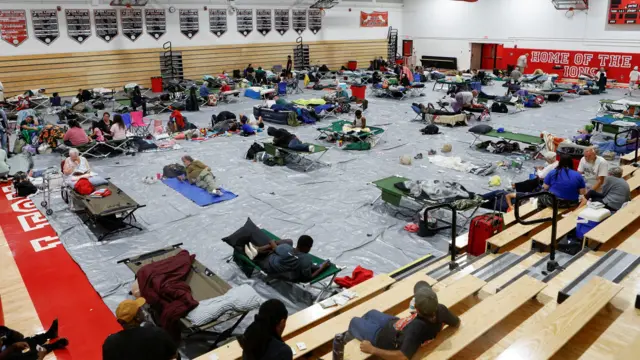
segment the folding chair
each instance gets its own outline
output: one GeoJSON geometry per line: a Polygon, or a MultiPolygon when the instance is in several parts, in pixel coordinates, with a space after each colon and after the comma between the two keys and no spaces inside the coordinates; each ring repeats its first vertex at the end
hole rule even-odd
{"type": "Polygon", "coordinates": [[[131,116],[131,124],[130,129],[132,133],[136,136],[145,137],[150,134],[149,130],[150,124],[151,126],[151,121],[145,122],[142,111],[130,112],[131,116]]]}
{"type": "Polygon", "coordinates": [[[280,96],[286,96],[287,94],[287,83],[285,82],[279,82],[277,91],[278,90],[277,94],[280,96]]]}
{"type": "Polygon", "coordinates": [[[411,105],[411,108],[416,115],[414,118],[410,119],[410,121],[421,121],[419,122],[425,121],[424,115],[422,112],[421,108],[418,107],[414,105],[411,105]]]}

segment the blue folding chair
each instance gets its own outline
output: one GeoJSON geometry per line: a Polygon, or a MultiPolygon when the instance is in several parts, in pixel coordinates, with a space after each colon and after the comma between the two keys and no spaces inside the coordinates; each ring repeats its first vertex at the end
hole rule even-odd
{"type": "Polygon", "coordinates": [[[281,82],[279,83],[278,84],[278,95],[285,96],[287,95],[287,83],[285,82],[281,82]]]}
{"type": "Polygon", "coordinates": [[[412,121],[423,121],[423,114],[421,110],[418,106],[412,105],[411,104],[411,109],[413,110],[416,115],[413,119],[409,120],[412,121]]]}

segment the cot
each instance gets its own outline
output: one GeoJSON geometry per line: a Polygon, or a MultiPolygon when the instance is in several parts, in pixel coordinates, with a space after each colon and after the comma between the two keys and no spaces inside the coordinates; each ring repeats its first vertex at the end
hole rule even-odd
{"type": "Polygon", "coordinates": [[[614,122],[621,121],[632,123],[636,123],[636,126],[640,126],[640,120],[635,118],[626,116],[621,118],[616,118],[611,115],[606,115],[602,116],[598,116],[590,120],[593,125],[596,131],[601,131],[605,133],[615,134],[619,132],[622,127],[614,124],[614,122]]]}
{"type": "Polygon", "coordinates": [[[500,133],[495,130],[491,130],[489,133],[483,134],[471,133],[474,137],[474,141],[470,144],[471,148],[482,136],[496,138],[510,142],[518,142],[526,144],[536,146],[536,152],[533,157],[534,158],[541,152],[545,145],[545,142],[541,137],[537,136],[513,132],[507,131],[500,133]]]}
{"type": "Polygon", "coordinates": [[[309,165],[304,168],[305,173],[307,171],[315,164],[329,166],[319,160],[327,153],[330,148],[320,145],[313,144],[314,148],[313,152],[300,151],[278,146],[275,145],[271,142],[263,142],[266,153],[275,157],[276,161],[279,165],[285,165],[287,157],[288,158],[296,160],[296,163],[300,163],[304,160],[309,160],[309,165]],[[321,154],[315,158],[311,156],[321,154]]]}
{"type": "Polygon", "coordinates": [[[232,101],[239,101],[240,99],[239,94],[240,96],[240,90],[231,90],[229,91],[221,92],[220,91],[218,100],[221,102],[229,103],[232,101]]]}
{"type": "MultiPolygon", "coordinates": [[[[181,324],[184,336],[187,337],[197,334],[206,334],[214,337],[214,340],[209,349],[211,350],[217,347],[219,343],[231,337],[233,332],[240,323],[247,315],[249,311],[239,312],[228,312],[219,318],[202,325],[196,325],[184,317],[179,320],[181,324]],[[232,323],[231,327],[221,332],[212,331],[214,327],[226,323],[232,323]]],[[[193,298],[198,302],[209,299],[218,297],[228,292],[231,288],[231,286],[196,259],[192,263],[190,272],[186,279],[187,284],[190,286],[193,298]]],[[[145,265],[174,256],[182,250],[182,243],[180,243],[134,257],[124,259],[117,262],[125,265],[135,274],[145,265]]]]}
{"type": "MultiPolygon", "coordinates": [[[[247,277],[251,277],[255,271],[268,278],[268,283],[275,281],[282,281],[293,284],[312,288],[320,291],[320,292],[315,299],[315,303],[321,300],[324,294],[330,292],[330,287],[337,275],[342,269],[334,264],[333,263],[322,272],[314,278],[306,281],[294,282],[286,278],[267,274],[257,263],[250,259],[243,253],[234,250],[232,257],[233,261],[237,264],[247,277]]],[[[272,233],[265,229],[261,229],[269,238],[270,240],[277,241],[281,239],[272,233]]],[[[325,262],[325,260],[311,254],[309,254],[312,258],[314,264],[319,265],[325,262]]]]}
{"type": "MultiPolygon", "coordinates": [[[[392,176],[381,179],[371,182],[382,192],[371,204],[373,205],[376,201],[380,199],[384,202],[399,208],[404,208],[414,210],[413,208],[402,204],[406,203],[403,198],[418,205],[422,208],[429,206],[437,205],[439,203],[433,200],[419,199],[412,196],[408,191],[404,191],[396,187],[395,184],[407,181],[411,180],[410,179],[398,176],[392,176]]],[[[469,221],[471,220],[484,201],[484,200],[478,201],[465,202],[464,207],[456,208],[456,214],[461,216],[466,221],[460,226],[463,230],[469,221]],[[462,212],[471,210],[471,214],[467,216],[462,212]]],[[[440,229],[449,228],[449,226],[444,226],[440,229]]]]}
{"type": "Polygon", "coordinates": [[[608,99],[600,99],[599,102],[599,106],[598,113],[615,112],[620,113],[626,110],[630,107],[640,107],[640,102],[623,99],[616,100],[608,99]]]}
{"type": "Polygon", "coordinates": [[[567,91],[563,89],[556,89],[548,91],[543,90],[539,89],[525,89],[531,94],[544,96],[548,101],[554,101],[558,102],[563,100],[563,96],[567,93],[567,91]],[[552,99],[551,95],[556,100],[550,100],[552,99]]]}
{"type": "Polygon", "coordinates": [[[447,91],[451,89],[452,86],[460,87],[461,90],[469,90],[470,88],[470,81],[466,80],[462,82],[458,82],[444,79],[440,79],[435,82],[432,90],[435,91],[437,85],[440,85],[439,90],[443,89],[446,84],[447,88],[447,91]]]}
{"type": "Polygon", "coordinates": [[[102,198],[91,197],[90,195],[81,195],[70,189],[63,189],[63,199],[67,196],[67,201],[71,202],[75,208],[77,205],[78,210],[86,215],[85,224],[91,223],[93,227],[103,230],[103,233],[98,237],[98,241],[102,241],[107,237],[114,234],[134,228],[142,231],[143,229],[135,224],[137,221],[134,214],[137,210],[146,206],[139,204],[122,190],[109,181],[106,185],[97,186],[95,190],[108,189],[112,194],[102,198]]]}
{"type": "Polygon", "coordinates": [[[347,141],[352,143],[344,147],[345,150],[368,150],[375,146],[382,137],[385,131],[383,128],[371,126],[368,127],[369,132],[356,132],[345,127],[346,125],[351,126],[352,122],[344,120],[339,120],[332,123],[330,126],[317,128],[320,133],[318,137],[333,138],[337,141],[347,141]]]}
{"type": "Polygon", "coordinates": [[[113,140],[102,142],[93,141],[89,143],[75,147],[79,151],[81,156],[96,158],[104,158],[109,156],[113,153],[122,153],[126,152],[130,144],[131,138],[127,138],[123,140],[113,140]]]}

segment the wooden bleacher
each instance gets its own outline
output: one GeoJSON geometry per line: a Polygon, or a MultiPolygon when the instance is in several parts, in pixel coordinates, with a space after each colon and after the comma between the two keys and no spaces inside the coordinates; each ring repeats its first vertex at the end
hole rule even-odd
{"type": "MultiPolygon", "coordinates": [[[[282,335],[285,340],[294,336],[353,307],[379,294],[393,284],[395,280],[386,275],[382,274],[368,280],[355,286],[350,289],[358,294],[357,298],[353,299],[342,306],[336,306],[324,309],[319,303],[313,305],[289,316],[287,320],[287,325],[282,335]]],[[[213,353],[217,355],[219,359],[240,359],[242,356],[242,349],[237,341],[233,341],[216,349],[213,353]]]]}
{"type": "Polygon", "coordinates": [[[620,167],[622,168],[623,172],[622,178],[627,178],[635,172],[635,171],[639,169],[637,168],[632,165],[624,165],[620,167]]]}
{"type": "MultiPolygon", "coordinates": [[[[76,95],[78,88],[89,89],[102,87],[120,89],[127,83],[137,83],[145,87],[150,87],[150,77],[161,75],[161,56],[164,51],[158,42],[158,47],[145,49],[63,53],[10,56],[0,56],[0,74],[4,87],[5,96],[12,96],[34,88],[46,88],[49,94],[56,91],[63,95],[76,95]]],[[[293,54],[294,42],[285,43],[263,43],[236,45],[214,45],[208,46],[174,47],[173,52],[180,52],[182,56],[184,79],[200,80],[206,74],[214,75],[226,70],[229,74],[235,69],[244,69],[251,62],[256,69],[259,65],[266,69],[270,69],[275,65],[286,65],[287,55],[293,54]]],[[[386,38],[377,40],[329,41],[304,42],[310,46],[310,64],[326,64],[331,70],[338,70],[350,60],[357,60],[361,66],[366,65],[375,57],[387,55],[386,38]]]]}
{"type": "Polygon", "coordinates": [[[613,357],[615,359],[624,360],[637,358],[640,353],[640,334],[629,344],[625,347],[619,350],[613,357]]]}
{"type": "MultiPolygon", "coordinates": [[[[480,290],[485,284],[485,282],[471,275],[466,275],[455,283],[455,285],[440,288],[434,287],[438,296],[438,302],[448,307],[453,307],[474,293],[480,290]]],[[[345,346],[344,353],[344,358],[347,360],[366,359],[371,356],[361,352],[359,347],[361,342],[356,339],[351,341],[345,346]]],[[[400,318],[404,318],[412,315],[408,309],[402,312],[394,315],[400,318]]],[[[331,359],[331,352],[320,357],[324,359],[331,359]]],[[[341,331],[347,331],[345,329],[341,331]]]]}
{"type": "Polygon", "coordinates": [[[501,360],[518,359],[541,360],[550,358],[581,329],[591,319],[622,290],[621,286],[595,276],[593,279],[560,305],[542,321],[531,324],[524,331],[526,335],[520,338],[502,353],[497,359],[501,360]]]}
{"type": "Polygon", "coordinates": [[[635,155],[635,151],[632,151],[620,157],[620,164],[622,165],[631,164],[636,162],[640,160],[640,151],[638,152],[638,156],[636,159],[635,155]]]}
{"type": "Polygon", "coordinates": [[[617,234],[628,226],[634,224],[640,217],[640,198],[633,200],[623,208],[594,228],[585,234],[584,244],[589,246],[589,242],[595,242],[599,246],[603,245],[615,238],[616,233],[617,234]]]}
{"type": "Polygon", "coordinates": [[[502,291],[484,300],[460,316],[461,323],[458,329],[448,329],[447,333],[442,333],[432,342],[420,349],[414,358],[421,359],[448,359],[454,356],[521,306],[536,296],[547,285],[528,276],[524,276],[519,279],[502,291]]]}

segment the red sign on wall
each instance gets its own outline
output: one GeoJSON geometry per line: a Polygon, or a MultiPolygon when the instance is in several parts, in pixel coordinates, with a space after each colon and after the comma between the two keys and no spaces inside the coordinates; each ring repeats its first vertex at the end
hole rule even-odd
{"type": "Polygon", "coordinates": [[[634,66],[640,66],[640,54],[634,53],[618,53],[582,51],[547,50],[537,49],[505,48],[505,65],[516,65],[518,57],[523,54],[529,54],[527,66],[525,71],[528,75],[537,69],[541,69],[546,73],[554,73],[558,74],[560,78],[577,78],[581,74],[588,74],[594,76],[602,66],[604,68],[608,79],[614,79],[620,82],[628,82],[630,72],[634,66]]]}
{"type": "Polygon", "coordinates": [[[386,11],[383,12],[379,11],[375,11],[370,13],[362,12],[361,10],[360,19],[360,27],[388,27],[388,12],[386,11]]]}
{"type": "Polygon", "coordinates": [[[28,37],[26,14],[26,10],[0,10],[0,35],[3,40],[15,46],[18,46],[25,41],[28,37]]]}

